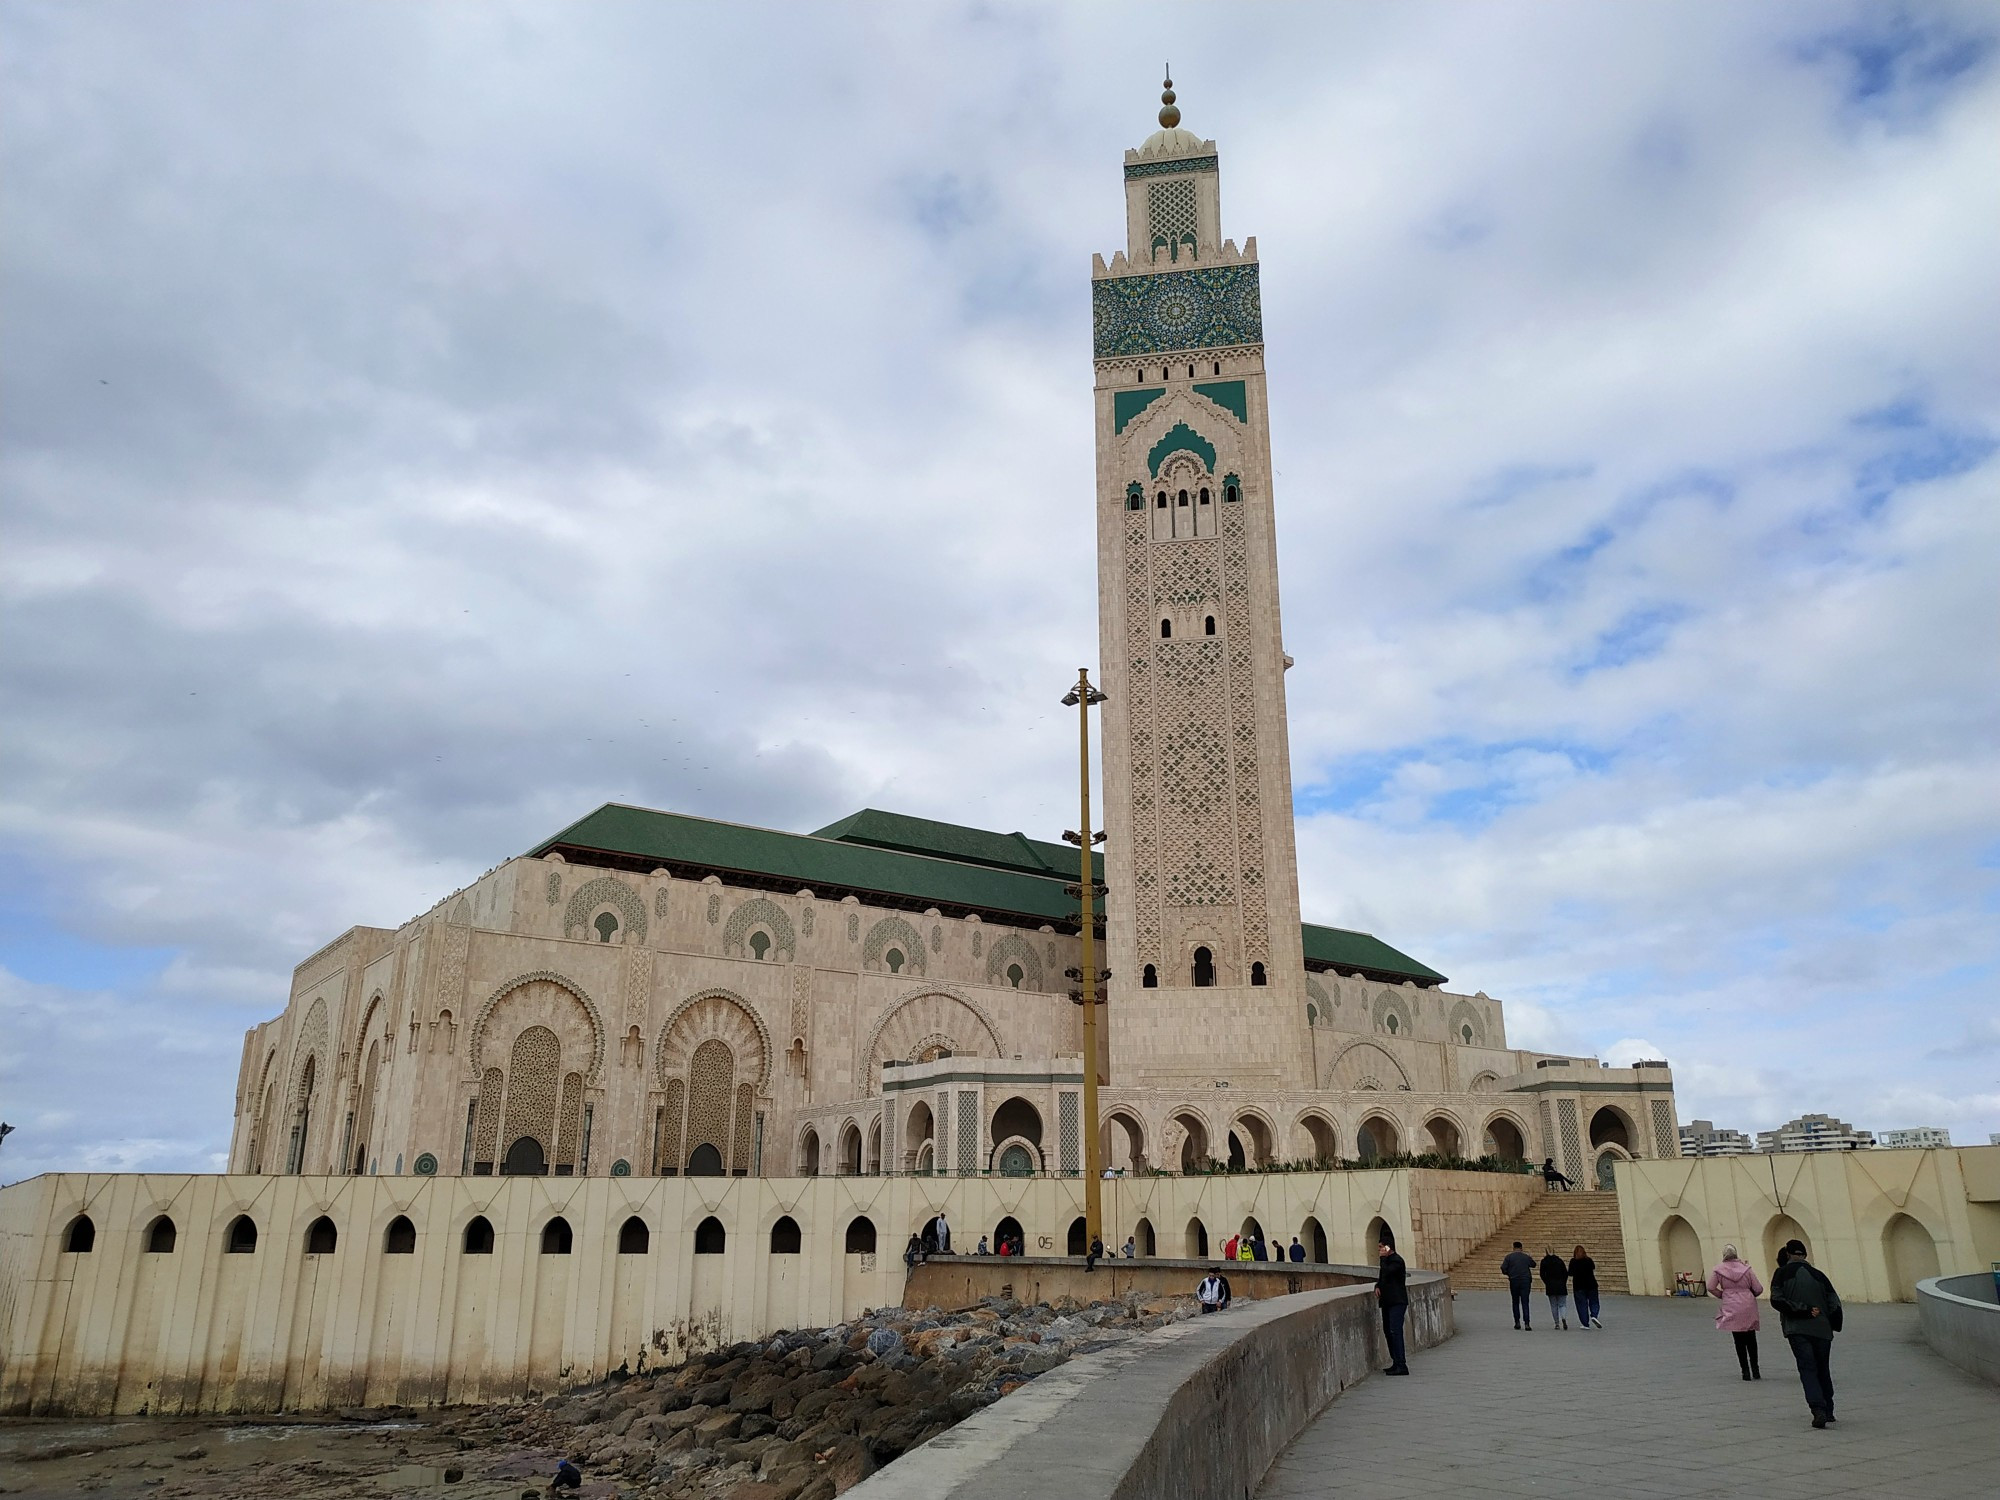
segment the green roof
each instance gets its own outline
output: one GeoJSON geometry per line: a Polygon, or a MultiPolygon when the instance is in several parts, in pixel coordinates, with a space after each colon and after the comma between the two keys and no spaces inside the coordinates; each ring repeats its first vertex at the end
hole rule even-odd
{"type": "MultiPolygon", "coordinates": [[[[640,870],[663,866],[681,874],[713,873],[736,882],[775,890],[809,888],[830,896],[851,893],[916,911],[933,906],[1074,929],[1078,904],[1064,889],[1078,878],[1078,852],[1072,846],[869,809],[804,835],[612,803],[605,805],[528,851],[532,857],[558,851],[574,862],[640,870]]],[[[1306,962],[1396,982],[1443,983],[1444,977],[1366,933],[1306,924],[1302,928],[1306,962]]],[[[1095,855],[1093,868],[1102,879],[1102,855],[1095,855]]]]}
{"type": "Polygon", "coordinates": [[[1423,986],[1445,983],[1445,976],[1402,953],[1370,934],[1308,923],[1302,925],[1305,959],[1309,965],[1321,964],[1345,971],[1360,972],[1369,977],[1397,980],[1408,978],[1423,986]]]}

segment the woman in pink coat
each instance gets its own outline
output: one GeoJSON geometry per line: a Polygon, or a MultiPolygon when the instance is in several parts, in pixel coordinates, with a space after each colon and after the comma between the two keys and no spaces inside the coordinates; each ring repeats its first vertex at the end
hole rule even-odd
{"type": "Polygon", "coordinates": [[[1746,1381],[1762,1378],[1758,1363],[1757,1330],[1761,1324],[1757,1300],[1766,1290],[1751,1266],[1739,1258],[1734,1244],[1724,1246],[1724,1260],[1712,1270],[1708,1279],[1708,1292],[1720,1299],[1721,1306],[1716,1318],[1716,1328],[1731,1331],[1742,1377],[1746,1381]]]}

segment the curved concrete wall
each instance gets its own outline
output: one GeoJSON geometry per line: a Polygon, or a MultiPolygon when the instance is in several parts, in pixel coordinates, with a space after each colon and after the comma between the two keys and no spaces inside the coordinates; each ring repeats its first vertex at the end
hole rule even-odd
{"type": "MultiPolygon", "coordinates": [[[[1330,1400],[1387,1361],[1371,1286],[1353,1286],[1239,1304],[1224,1314],[1200,1317],[1073,1361],[956,1426],[848,1492],[859,1500],[1018,1500],[1021,1495],[1061,1495],[1064,1500],[1234,1500],[1254,1490],[1273,1461],[1330,1400]]],[[[1434,1346],[1453,1334],[1449,1278],[1437,1273],[1412,1273],[1409,1344],[1418,1349],[1434,1346]]]]}
{"type": "Polygon", "coordinates": [[[1926,1340],[1936,1352],[1965,1371],[2000,1385],[2000,1305],[1991,1273],[1979,1274],[1927,1279],[1918,1284],[1917,1298],[1920,1320],[1926,1340]]]}

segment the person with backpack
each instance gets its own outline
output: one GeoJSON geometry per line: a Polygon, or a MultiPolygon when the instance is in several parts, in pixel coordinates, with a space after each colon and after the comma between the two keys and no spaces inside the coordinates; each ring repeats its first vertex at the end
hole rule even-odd
{"type": "Polygon", "coordinates": [[[1515,1329],[1531,1331],[1531,1299],[1535,1262],[1523,1252],[1522,1242],[1514,1241],[1512,1250],[1502,1261],[1499,1268],[1508,1283],[1515,1329]]]}
{"type": "Polygon", "coordinates": [[[1552,1323],[1560,1329],[1567,1329],[1569,1325],[1566,1317],[1570,1274],[1567,1262],[1555,1255],[1552,1249],[1546,1249],[1538,1268],[1548,1302],[1552,1323]]]}
{"type": "Polygon", "coordinates": [[[1762,1379],[1758,1361],[1757,1332],[1761,1321],[1756,1299],[1765,1291],[1753,1268],[1740,1259],[1735,1244],[1726,1244],[1722,1260],[1711,1272],[1707,1283],[1709,1294],[1720,1299],[1721,1306],[1715,1320],[1717,1329],[1731,1331],[1743,1381],[1762,1379]]]}
{"type": "Polygon", "coordinates": [[[1793,1352],[1815,1429],[1823,1429],[1834,1421],[1834,1389],[1830,1367],[1831,1343],[1843,1327],[1844,1317],[1840,1297],[1825,1274],[1810,1264],[1808,1248],[1798,1238],[1788,1241],[1780,1253],[1780,1265],[1772,1279],[1769,1301],[1781,1319],[1781,1330],[1793,1352]]]}

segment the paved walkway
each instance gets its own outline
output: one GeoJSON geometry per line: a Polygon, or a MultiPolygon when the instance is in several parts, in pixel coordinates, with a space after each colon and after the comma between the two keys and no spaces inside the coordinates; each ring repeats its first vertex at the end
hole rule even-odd
{"type": "Polygon", "coordinates": [[[1729,1336],[1713,1329],[1713,1300],[1607,1297],[1603,1331],[1557,1331],[1543,1325],[1546,1306],[1538,1294],[1535,1331],[1514,1333],[1504,1292],[1465,1292],[1456,1297],[1457,1336],[1438,1350],[1412,1352],[1410,1379],[1371,1377],[1336,1400],[1273,1466],[1258,1494],[1263,1500],[1421,1500],[1433,1497],[1536,1497],[1541,1500],[1683,1500],[1687,1497],[1753,1497],[1757,1500],[1821,1500],[1837,1496],[1990,1500],[2000,1493],[2000,1388],[1982,1384],[1935,1356],[1922,1341],[1913,1305],[1853,1305],[1833,1352],[1837,1424],[1813,1431],[1791,1355],[1768,1311],[1760,1334],[1763,1381],[1741,1382],[1729,1336]]]}

